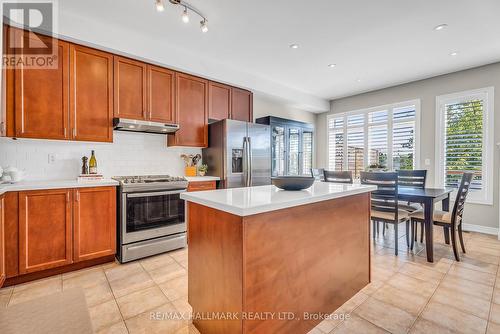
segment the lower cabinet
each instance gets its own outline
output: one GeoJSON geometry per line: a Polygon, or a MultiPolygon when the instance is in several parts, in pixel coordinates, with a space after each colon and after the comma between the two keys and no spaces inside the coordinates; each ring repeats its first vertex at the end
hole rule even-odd
{"type": "Polygon", "coordinates": [[[216,189],[216,181],[196,181],[192,182],[189,182],[187,191],[190,192],[195,191],[214,190],[216,189]]]}
{"type": "Polygon", "coordinates": [[[6,277],[5,254],[5,221],[4,216],[5,218],[4,201],[4,196],[0,194],[0,287],[2,287],[6,277]]]}
{"type": "Polygon", "coordinates": [[[116,246],[116,202],[115,187],[98,187],[96,188],[84,188],[74,189],[73,218],[74,235],[73,242],[73,258],[74,262],[92,259],[115,254],[116,246]]]}
{"type": "Polygon", "coordinates": [[[55,190],[49,190],[29,191],[19,192],[19,273],[24,274],[65,265],[72,263],[72,218],[71,207],[72,189],[57,189],[55,190]]]}
{"type": "Polygon", "coordinates": [[[25,274],[63,266],[77,262],[115,254],[116,232],[116,208],[115,187],[96,187],[92,188],[62,189],[27,191],[19,192],[19,274],[25,274]]]}

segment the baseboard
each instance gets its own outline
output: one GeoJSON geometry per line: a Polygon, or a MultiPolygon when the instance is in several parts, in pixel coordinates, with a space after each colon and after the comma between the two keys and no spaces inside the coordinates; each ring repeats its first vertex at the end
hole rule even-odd
{"type": "Polygon", "coordinates": [[[463,223],[463,230],[466,231],[483,233],[485,234],[498,235],[498,228],[488,227],[480,225],[468,224],[463,223]]]}

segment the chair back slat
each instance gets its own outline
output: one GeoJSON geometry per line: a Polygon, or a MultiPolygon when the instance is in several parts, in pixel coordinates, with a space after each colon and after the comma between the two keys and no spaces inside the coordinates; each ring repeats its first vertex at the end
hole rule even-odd
{"type": "Polygon", "coordinates": [[[377,186],[377,189],[371,193],[371,209],[374,210],[386,212],[394,214],[395,220],[398,220],[398,174],[393,172],[389,173],[385,172],[360,172],[360,180],[361,184],[373,185],[377,186]]]}
{"type": "Polygon", "coordinates": [[[426,182],[427,170],[398,170],[398,186],[400,187],[415,188],[424,189],[426,182]]]}
{"type": "Polygon", "coordinates": [[[462,220],[465,203],[474,175],[475,174],[471,172],[467,172],[462,175],[461,183],[458,190],[457,195],[452,213],[451,221],[453,228],[454,228],[461,224],[462,220]]]}
{"type": "Polygon", "coordinates": [[[352,171],[332,171],[324,170],[324,181],[327,182],[339,183],[352,184],[353,182],[353,175],[352,171]]]}
{"type": "Polygon", "coordinates": [[[315,169],[311,168],[310,173],[311,171],[311,176],[315,178],[315,180],[322,181],[324,181],[324,169],[315,169]]]}

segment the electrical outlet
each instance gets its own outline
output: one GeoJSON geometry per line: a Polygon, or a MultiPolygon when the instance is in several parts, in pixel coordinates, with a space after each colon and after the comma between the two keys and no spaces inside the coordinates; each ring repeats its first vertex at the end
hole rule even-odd
{"type": "Polygon", "coordinates": [[[425,164],[426,166],[430,166],[431,164],[431,160],[429,159],[425,159],[425,164]]]}
{"type": "Polygon", "coordinates": [[[55,163],[57,156],[56,158],[56,154],[50,153],[48,155],[48,163],[51,164],[55,163]]]}

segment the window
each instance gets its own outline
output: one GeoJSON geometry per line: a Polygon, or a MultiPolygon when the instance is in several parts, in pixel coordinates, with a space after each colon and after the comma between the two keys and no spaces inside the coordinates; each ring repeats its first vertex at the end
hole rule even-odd
{"type": "Polygon", "coordinates": [[[311,131],[306,131],[304,130],[302,134],[302,140],[303,164],[302,168],[303,174],[309,173],[312,167],[313,145],[313,132],[311,131]]]}
{"type": "Polygon", "coordinates": [[[359,177],[359,172],[365,170],[368,165],[375,165],[384,167],[390,170],[403,169],[412,169],[418,166],[418,135],[420,104],[419,100],[354,111],[343,114],[333,114],[328,117],[328,169],[333,170],[352,170],[355,177],[359,177]]]}
{"type": "Polygon", "coordinates": [[[437,145],[436,154],[436,185],[457,188],[459,187],[462,173],[466,171],[472,171],[475,175],[471,187],[471,191],[468,198],[470,202],[485,204],[492,204],[493,190],[491,186],[492,181],[493,137],[493,100],[494,90],[493,87],[451,94],[437,97],[436,104],[437,109],[436,116],[436,141],[437,145]]]}

